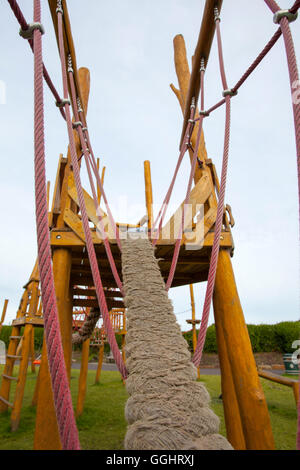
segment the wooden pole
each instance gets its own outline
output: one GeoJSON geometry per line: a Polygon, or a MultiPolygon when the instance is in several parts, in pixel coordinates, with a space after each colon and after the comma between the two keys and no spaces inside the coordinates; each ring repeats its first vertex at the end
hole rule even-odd
{"type": "Polygon", "coordinates": [[[270,450],[274,449],[274,442],[268,410],[264,394],[260,382],[248,332],[238,294],[229,252],[225,250],[221,250],[219,254],[219,259],[215,285],[214,300],[215,309],[220,327],[223,331],[228,357],[231,367],[233,381],[240,413],[247,450],[270,450]]]}
{"type": "Polygon", "coordinates": [[[5,299],[3,308],[1,317],[0,326],[0,333],[2,328],[4,322],[7,310],[7,308],[9,300],[7,299],[5,299]]]}
{"type": "Polygon", "coordinates": [[[28,365],[33,327],[31,324],[27,324],[24,330],[22,350],[22,357],[20,362],[18,380],[17,384],[15,397],[14,404],[11,415],[11,427],[12,431],[16,431],[18,429],[24,393],[26,381],[28,365]]]}
{"type": "MultiPolygon", "coordinates": [[[[190,287],[190,293],[192,312],[192,322],[193,342],[193,351],[195,352],[197,344],[197,340],[196,323],[195,308],[194,293],[193,284],[190,284],[189,289],[190,287]]],[[[199,380],[200,378],[200,365],[197,369],[197,376],[199,380]]]]}
{"type": "Polygon", "coordinates": [[[215,293],[214,295],[214,304],[215,322],[218,351],[221,373],[221,383],[222,397],[224,412],[224,416],[226,428],[227,438],[235,450],[245,450],[246,446],[240,414],[238,402],[236,396],[235,388],[232,375],[231,367],[228,356],[226,343],[224,337],[223,330],[221,324],[221,320],[219,317],[219,310],[215,300],[215,293]]]}
{"type": "Polygon", "coordinates": [[[148,161],[144,161],[144,168],[145,188],[145,192],[146,204],[148,220],[148,230],[149,232],[152,228],[153,224],[153,196],[152,189],[151,172],[150,161],[146,160],[148,161]]]}
{"type": "MultiPolygon", "coordinates": [[[[57,450],[61,449],[61,445],[58,430],[53,399],[52,389],[47,356],[46,342],[44,340],[40,373],[40,383],[38,397],[34,446],[35,450],[57,450]]],[[[55,288],[60,325],[62,341],[67,372],[70,379],[71,367],[72,345],[72,300],[69,287],[72,258],[71,252],[67,249],[59,249],[54,251],[53,260],[53,268],[55,288]]]]}
{"type": "Polygon", "coordinates": [[[90,343],[90,339],[87,339],[82,345],[81,368],[80,370],[79,383],[77,402],[76,413],[76,417],[80,416],[83,413],[85,396],[86,396],[87,382],[88,369],[89,355],[90,343]]]}
{"type": "Polygon", "coordinates": [[[104,353],[104,342],[103,342],[100,347],[99,350],[99,354],[98,365],[96,374],[95,383],[99,383],[100,381],[100,379],[102,368],[104,353]]]}
{"type": "MultiPolygon", "coordinates": [[[[69,249],[59,248],[54,251],[53,258],[53,268],[54,280],[62,341],[67,372],[70,380],[71,369],[72,347],[72,319],[73,305],[72,292],[70,289],[70,278],[72,262],[72,254],[69,249]]],[[[61,450],[61,445],[58,430],[53,398],[48,362],[46,345],[44,340],[40,373],[40,384],[38,393],[38,397],[34,446],[35,450],[61,450]]],[[[68,164],[66,165],[60,195],[60,214],[57,219],[56,228],[65,228],[64,216],[65,210],[73,205],[68,194],[68,181],[71,170],[71,166],[70,149],[68,151],[68,164]]],[[[76,64],[76,60],[73,60],[73,67],[76,71],[75,75],[79,77],[81,102],[86,113],[87,109],[90,87],[90,77],[89,70],[85,68],[79,69],[77,74],[76,64]]],[[[81,154],[81,146],[76,131],[74,131],[78,159],[81,154]]]]}
{"type": "MultiPolygon", "coordinates": [[[[240,417],[247,449],[274,449],[274,443],[268,410],[264,395],[261,388],[242,308],[239,300],[229,252],[225,250],[220,250],[214,294],[214,308],[216,327],[223,330],[224,342],[220,333],[217,337],[221,369],[228,372],[230,363],[231,374],[225,372],[222,376],[222,386],[224,390],[223,400],[224,410],[231,410],[232,418],[228,411],[227,415],[231,422],[231,426],[236,426],[234,433],[238,447],[243,445],[238,418],[234,418],[239,410],[240,417]]],[[[186,103],[186,84],[190,79],[183,36],[177,36],[174,40],[175,62],[182,100],[186,103]]],[[[195,183],[199,181],[203,171],[199,168],[194,177],[195,183]]],[[[233,435],[233,431],[229,429],[229,434],[233,435]]],[[[196,137],[194,131],[192,139],[196,137]]]]}

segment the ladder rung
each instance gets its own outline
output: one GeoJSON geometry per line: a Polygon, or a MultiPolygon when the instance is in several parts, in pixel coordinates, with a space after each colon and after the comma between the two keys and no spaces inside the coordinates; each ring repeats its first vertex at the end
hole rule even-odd
{"type": "Polygon", "coordinates": [[[17,381],[18,379],[16,377],[12,377],[5,374],[2,374],[3,378],[5,378],[9,380],[13,380],[17,381]]]}
{"type": "Polygon", "coordinates": [[[14,405],[6,400],[2,397],[0,395],[0,401],[1,401],[7,405],[8,406],[12,408],[13,408],[14,405]]]}
{"type": "Polygon", "coordinates": [[[20,339],[23,337],[21,336],[10,336],[10,339],[20,339]]]}
{"type": "Polygon", "coordinates": [[[23,356],[11,355],[7,355],[7,358],[17,359],[21,359],[22,357],[23,356]]]}

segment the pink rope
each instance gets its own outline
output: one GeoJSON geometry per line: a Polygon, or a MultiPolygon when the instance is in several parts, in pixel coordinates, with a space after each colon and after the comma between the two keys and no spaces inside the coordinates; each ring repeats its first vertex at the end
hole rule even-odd
{"type": "MultiPolygon", "coordinates": [[[[185,220],[186,206],[189,202],[193,179],[196,167],[198,152],[200,144],[201,136],[202,129],[204,116],[202,114],[200,117],[199,125],[195,147],[192,161],[191,168],[187,190],[186,196],[183,207],[182,216],[182,220],[178,234],[176,242],[172,261],[169,274],[166,285],[166,290],[168,291],[172,284],[174,277],[178,260],[182,239],[185,220]]],[[[205,109],[204,108],[204,70],[202,70],[200,75],[201,79],[201,110],[205,109]]]]}
{"type": "MultiPolygon", "coordinates": [[[[219,252],[220,242],[220,237],[222,228],[226,186],[229,150],[230,134],[231,97],[228,94],[225,98],[226,104],[226,116],[225,131],[224,146],[222,170],[217,213],[215,228],[214,239],[209,269],[207,286],[203,310],[200,330],[198,336],[197,346],[192,361],[198,368],[199,367],[201,360],[206,334],[211,304],[215,281],[219,252]]],[[[224,65],[220,27],[220,22],[219,18],[216,22],[216,27],[221,78],[224,90],[228,88],[227,83],[224,65]]]]}
{"type": "MultiPolygon", "coordinates": [[[[103,241],[111,268],[114,278],[119,289],[124,297],[124,292],[122,283],[119,276],[115,263],[111,250],[110,244],[106,235],[105,230],[104,224],[101,216],[97,212],[98,219],[100,224],[100,228],[102,235],[103,241]]],[[[96,210],[98,207],[98,203],[96,191],[91,171],[91,166],[89,160],[89,153],[85,139],[83,133],[82,126],[78,126],[77,130],[84,155],[86,163],[88,174],[89,179],[92,191],[94,203],[96,210]]],[[[79,121],[78,105],[76,97],[75,83],[73,73],[69,71],[69,80],[73,105],[75,121],[79,121]]]]}
{"type": "MultiPolygon", "coordinates": [[[[45,334],[49,366],[55,407],[60,437],[63,449],[70,450],[79,450],[80,448],[69,385],[65,364],[60,332],[52,268],[50,241],[48,223],[48,213],[46,189],[45,164],[44,121],[43,81],[42,44],[41,34],[39,30],[34,30],[34,120],[35,182],[36,217],[38,249],[39,269],[40,274],[45,334]]],[[[41,13],[40,0],[34,0],[34,22],[41,22],[41,13]]]]}
{"type": "MultiPolygon", "coordinates": [[[[29,25],[28,24],[16,0],[8,0],[8,4],[9,3],[14,14],[22,29],[23,30],[27,30],[29,25]]],[[[43,65],[43,74],[44,78],[50,89],[55,98],[56,102],[61,102],[61,99],[52,81],[44,64],[43,65]]],[[[33,52],[33,42],[32,40],[28,40],[28,42],[33,52]]],[[[65,119],[65,115],[64,111],[61,107],[60,110],[61,113],[63,118],[65,119]]]]}
{"type": "MultiPolygon", "coordinates": [[[[299,208],[299,222],[300,220],[300,105],[299,98],[293,96],[295,92],[299,95],[300,82],[299,81],[299,76],[293,40],[288,19],[284,16],[279,23],[283,34],[287,58],[291,89],[293,108],[295,130],[297,158],[298,188],[299,208]]],[[[272,0],[265,0],[265,2],[269,7],[274,14],[280,9],[276,2],[272,0]]],[[[298,406],[298,418],[297,441],[297,449],[300,450],[300,400],[298,406]]],[[[294,13],[300,8],[300,1],[296,1],[294,6],[289,10],[294,13]]],[[[300,385],[300,376],[299,378],[299,387],[300,385]]]]}
{"type": "MultiPolygon", "coordinates": [[[[127,371],[118,347],[113,329],[111,324],[107,305],[102,283],[95,251],[90,231],[89,222],[84,199],[80,176],[80,172],[77,158],[70,110],[70,106],[66,103],[65,108],[70,147],[71,159],[76,187],[79,201],[79,205],[82,217],[82,221],[85,235],[87,249],[95,288],[99,306],[103,319],[104,326],[107,333],[108,340],[117,366],[124,379],[127,378],[127,371]]],[[[62,13],[58,10],[57,14],[58,18],[58,26],[59,46],[61,62],[64,94],[64,98],[67,99],[68,95],[68,82],[66,68],[65,54],[63,34],[62,13]]]]}
{"type": "Polygon", "coordinates": [[[192,122],[194,118],[195,112],[195,106],[191,106],[190,117],[186,131],[183,141],[181,149],[177,163],[171,183],[164,200],[162,206],[154,223],[152,229],[152,233],[154,233],[159,219],[160,219],[159,225],[155,237],[152,242],[154,246],[156,245],[162,228],[162,226],[167,209],[173,190],[176,179],[184,156],[188,148],[189,139],[192,134],[193,124],[192,122]]]}

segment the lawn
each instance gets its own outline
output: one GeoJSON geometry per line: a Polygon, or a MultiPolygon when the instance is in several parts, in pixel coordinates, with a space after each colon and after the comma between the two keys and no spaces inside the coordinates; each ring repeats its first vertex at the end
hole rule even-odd
{"type": "MultiPolygon", "coordinates": [[[[77,421],[82,449],[121,449],[126,429],[126,422],[124,416],[124,408],[127,397],[126,391],[117,372],[102,372],[101,383],[94,385],[95,371],[88,371],[88,390],[83,415],[77,421]]],[[[268,403],[275,440],[277,449],[288,450],[295,449],[295,445],[297,422],[297,414],[292,390],[288,387],[261,379],[268,403]]],[[[29,372],[27,380],[20,426],[16,433],[11,433],[10,428],[9,412],[4,414],[0,414],[0,449],[21,450],[32,449],[35,423],[35,408],[30,405],[36,380],[36,375],[29,372]]],[[[225,435],[225,428],[223,414],[222,401],[219,397],[220,393],[220,377],[203,375],[201,379],[205,384],[212,398],[211,405],[216,414],[221,418],[220,432],[225,435]]],[[[71,390],[74,404],[76,402],[79,370],[72,370],[71,390]]],[[[0,365],[0,374],[4,368],[0,365]]]]}

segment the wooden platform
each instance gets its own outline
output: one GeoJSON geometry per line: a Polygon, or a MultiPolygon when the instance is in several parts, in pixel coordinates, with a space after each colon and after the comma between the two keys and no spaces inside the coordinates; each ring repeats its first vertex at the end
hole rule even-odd
{"type": "MultiPolygon", "coordinates": [[[[206,235],[202,249],[196,250],[187,250],[185,245],[181,246],[177,267],[174,278],[173,287],[205,281],[207,280],[211,250],[213,242],[214,232],[210,232],[206,235]]],[[[72,253],[72,258],[71,281],[72,286],[78,286],[93,287],[93,281],[86,248],[84,242],[70,229],[59,230],[55,229],[51,231],[51,241],[52,249],[66,247],[70,249],[72,253]]],[[[103,243],[98,237],[95,229],[92,229],[93,239],[99,264],[100,275],[104,286],[108,288],[117,288],[107,257],[103,243]]],[[[155,252],[165,281],[168,276],[174,251],[174,244],[160,241],[157,245],[155,252]]],[[[120,278],[122,279],[121,260],[121,255],[116,242],[110,241],[111,248],[116,264],[120,278]]],[[[221,247],[233,250],[233,244],[231,232],[223,231],[221,237],[221,247]]],[[[82,301],[75,300],[74,306],[84,306],[82,301]]],[[[93,302],[89,301],[89,306],[93,306],[93,302]]],[[[112,307],[118,307],[122,305],[112,305],[112,307]]]]}

